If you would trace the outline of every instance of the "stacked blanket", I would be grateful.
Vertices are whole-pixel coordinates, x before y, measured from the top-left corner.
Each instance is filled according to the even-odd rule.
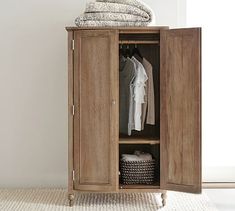
[[[153,13],[151,9],[146,5],[138,0],[96,0],[96,2],[91,2],[86,5],[85,12],[75,20],[75,24],[79,27],[108,26],[146,26],[153,22]]]
[[[122,154],[121,156],[123,161],[149,161],[153,159],[151,154],[149,153],[147,153],[139,151],[136,150],[134,153],[135,154]]]

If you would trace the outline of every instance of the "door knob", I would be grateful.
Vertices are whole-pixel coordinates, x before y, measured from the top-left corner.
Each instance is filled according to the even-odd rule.
[[[116,100],[112,100],[112,104],[115,105],[116,104]]]

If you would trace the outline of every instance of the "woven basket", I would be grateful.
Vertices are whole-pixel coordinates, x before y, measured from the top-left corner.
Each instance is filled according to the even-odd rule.
[[[126,161],[122,160],[120,161],[121,173],[121,178],[122,184],[128,185],[135,184],[152,184],[154,183],[155,173],[155,160],[145,161]]]

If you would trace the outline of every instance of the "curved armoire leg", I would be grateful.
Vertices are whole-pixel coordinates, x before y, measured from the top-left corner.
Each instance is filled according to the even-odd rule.
[[[68,194],[69,205],[70,207],[74,205],[74,201],[75,197],[74,194],[70,194],[72,193]]]
[[[162,192],[161,196],[162,200],[162,206],[164,207],[166,204],[167,195],[167,191],[163,191],[165,192]]]

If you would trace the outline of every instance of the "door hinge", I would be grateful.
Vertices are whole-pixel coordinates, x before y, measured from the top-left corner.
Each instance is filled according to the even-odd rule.
[[[73,169],[72,174],[72,180],[75,181],[75,171]]]
[[[72,115],[75,115],[75,106],[73,104],[72,109]]]
[[[73,51],[75,47],[75,43],[73,39],[72,41],[72,44],[71,47]]]

